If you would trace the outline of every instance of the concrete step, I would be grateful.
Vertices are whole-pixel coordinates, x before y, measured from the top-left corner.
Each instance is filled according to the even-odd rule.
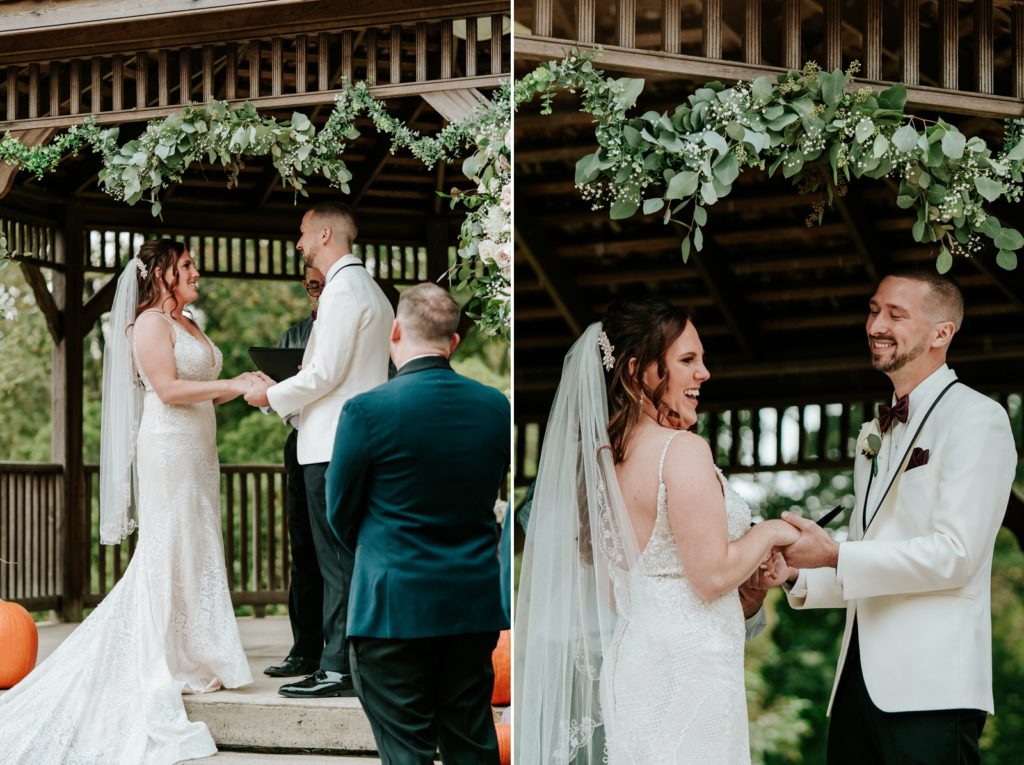
[[[282,751],[311,750],[324,753],[376,755],[376,745],[366,717],[357,698],[335,698],[315,700],[301,700],[282,697],[277,692],[280,686],[295,679],[269,678],[262,673],[265,666],[281,662],[291,646],[290,626],[286,617],[268,617],[263,619],[239,618],[238,623],[254,680],[253,684],[240,689],[183,697],[189,718],[206,723],[219,747]]]
[[[337,756],[317,754],[291,754],[221,751],[213,757],[196,760],[184,761],[178,765],[245,765],[262,765],[266,764],[281,765],[380,765],[381,759],[374,757]]]

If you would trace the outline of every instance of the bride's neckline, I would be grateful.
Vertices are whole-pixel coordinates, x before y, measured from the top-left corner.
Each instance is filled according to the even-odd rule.
[[[190,320],[187,322],[198,331],[200,336],[197,337],[193,332],[182,320],[182,316],[176,317],[172,314],[165,312],[158,308],[149,308],[142,312],[140,316],[147,313],[154,313],[158,314],[177,328],[198,342],[206,346],[209,352],[211,368],[216,366],[216,353],[213,344],[205,334]]]

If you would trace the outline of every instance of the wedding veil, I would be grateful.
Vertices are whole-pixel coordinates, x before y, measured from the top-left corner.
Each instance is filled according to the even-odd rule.
[[[610,716],[600,702],[600,678],[603,659],[610,650],[617,614],[627,609],[625,580],[638,556],[636,541],[618,488],[607,431],[608,407],[604,369],[598,340],[602,324],[591,324],[567,354],[545,434],[522,564],[515,623],[515,658],[514,727],[516,762],[526,765],[541,763],[600,763],[604,757],[605,726]]]
[[[137,525],[137,477],[135,467],[136,442],[144,394],[134,364],[132,346],[132,329],[136,316],[138,296],[138,279],[143,263],[136,257],[132,257],[119,277],[109,320],[107,342],[104,350],[100,455],[100,540],[102,544],[117,544],[132,533]]]

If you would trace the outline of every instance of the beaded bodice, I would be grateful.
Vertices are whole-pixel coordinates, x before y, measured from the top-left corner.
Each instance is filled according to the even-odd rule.
[[[219,377],[223,363],[222,352],[203,334],[204,339],[200,340],[158,311],[152,311],[166,320],[174,329],[175,335],[174,352],[178,379],[197,381],[212,381]],[[136,347],[136,368],[147,392],[153,392],[153,388],[143,372],[138,360]]]

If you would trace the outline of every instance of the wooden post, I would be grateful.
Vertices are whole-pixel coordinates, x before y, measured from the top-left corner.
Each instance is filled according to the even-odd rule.
[[[878,80],[882,79],[882,33],[883,13],[882,0],[868,0],[866,10],[865,57],[865,75],[867,79]]]
[[[722,0],[705,0],[703,4],[703,18],[702,41],[703,57],[711,59],[722,59]]]
[[[785,0],[784,11],[784,66],[791,70],[800,70],[802,65],[801,58],[801,27],[802,21],[800,0]]]
[[[976,50],[976,88],[979,92],[990,94],[994,92],[993,51],[993,9],[992,0],[975,0],[974,7],[974,39]]]
[[[427,281],[435,281],[448,270],[448,219],[442,216],[435,216],[428,217],[427,224],[427,255],[428,261],[427,266],[428,270]]]
[[[919,28],[920,22],[918,0],[904,0],[903,25],[903,68],[902,81],[908,85],[918,85],[920,80],[919,65]]]
[[[761,34],[762,22],[761,4],[760,0],[746,0],[746,9],[744,35],[744,59],[746,63],[760,64],[762,60],[761,47],[762,32]]]
[[[62,341],[53,350],[52,405],[53,426],[51,444],[53,462],[62,463],[64,470],[64,492],[62,597],[61,618],[67,621],[80,621],[82,617],[85,575],[88,565],[89,536],[85,527],[85,505],[82,443],[83,336],[81,322],[84,275],[84,236],[81,215],[75,205],[68,207],[63,229],[58,235],[56,245],[58,262],[64,261],[65,272],[53,271],[55,297],[63,313],[65,333]]]

